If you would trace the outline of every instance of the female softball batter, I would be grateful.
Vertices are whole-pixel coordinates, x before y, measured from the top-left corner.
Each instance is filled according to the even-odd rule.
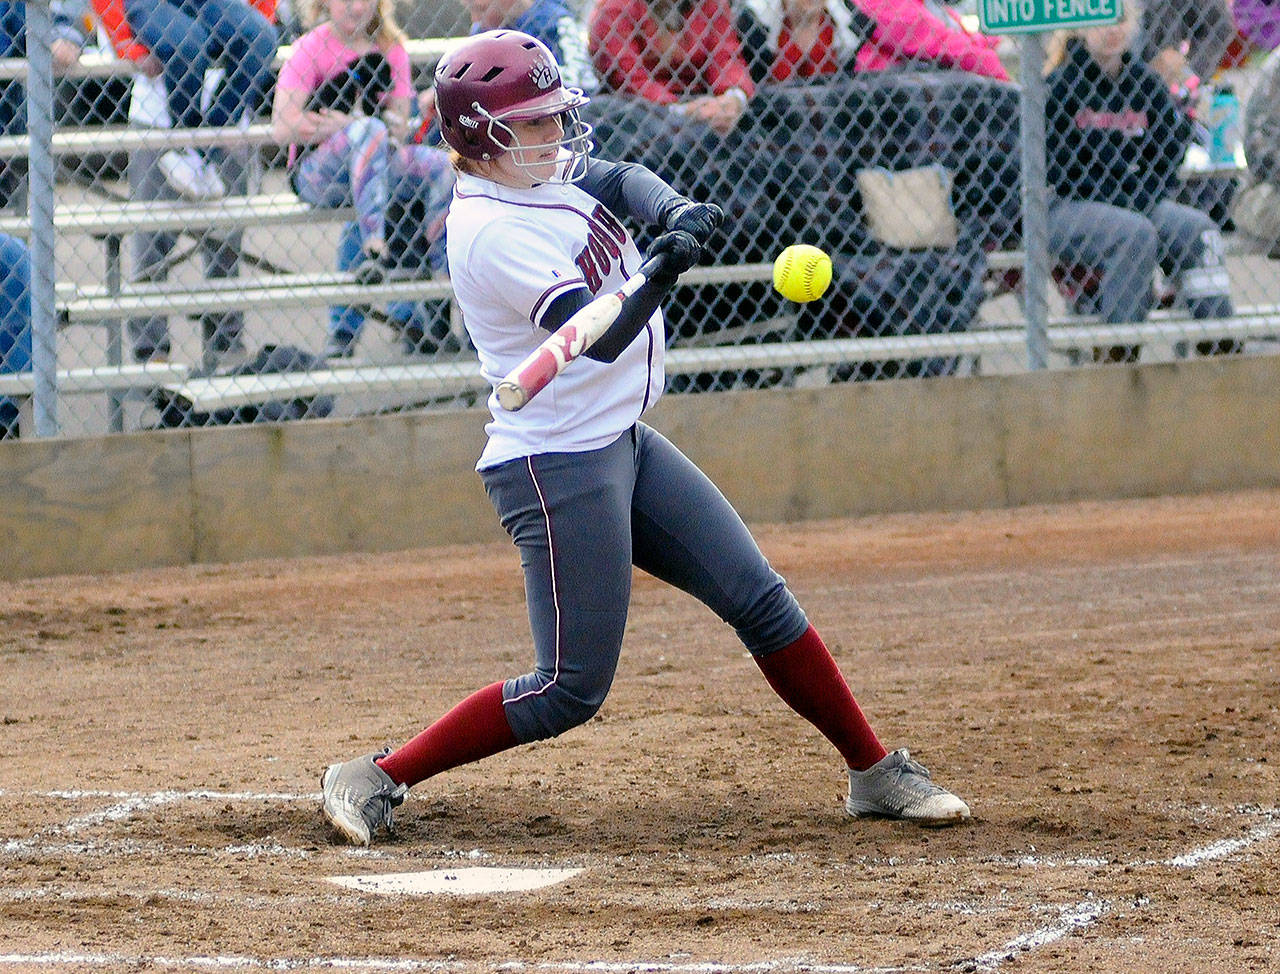
[[[777,694],[833,742],[849,768],[848,814],[891,816],[940,826],[969,818],[968,805],[931,781],[927,770],[902,750],[888,754],[868,724],[823,642],[726,498],[677,448],[638,419],[663,390],[664,325],[659,303],[682,272],[692,266],[722,217],[717,207],[688,200],[643,167],[589,159],[590,131],[576,111],[587,100],[580,90],[564,86],[550,50],[527,34],[502,29],[477,35],[442,59],[434,75],[438,113],[459,174],[446,228],[452,282],[484,373],[494,386],[551,332],[605,288],[616,290],[640,265],[642,257],[618,214],[662,229],[648,254],[661,260],[650,280],[625,302],[621,316],[592,348],[519,412],[505,412],[491,394],[488,439],[477,468],[502,523],[520,549],[535,651],[533,672],[480,689],[399,749],[331,765],[322,776],[323,814],[347,840],[367,846],[376,827],[387,826],[410,786],[448,769],[524,743],[555,736],[590,719],[604,702],[618,661],[627,616],[633,565],[697,597],[734,629]]]

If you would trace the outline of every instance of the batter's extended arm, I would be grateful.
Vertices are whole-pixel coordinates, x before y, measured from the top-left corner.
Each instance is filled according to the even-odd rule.
[[[662,268],[665,256],[659,255],[648,260],[615,291],[600,295],[573,315],[498,383],[496,391],[500,406],[507,411],[517,411],[605,334],[620,314],[625,300],[636,292]]]

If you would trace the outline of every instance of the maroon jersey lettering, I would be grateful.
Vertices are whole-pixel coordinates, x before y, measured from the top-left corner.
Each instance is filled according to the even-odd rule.
[[[603,285],[603,278],[611,272],[615,263],[622,258],[622,246],[628,239],[626,229],[604,205],[600,203],[587,219],[587,245],[575,256],[575,262],[582,273],[587,286],[594,296]]]
[[[602,286],[603,279],[590,246],[590,237],[588,237],[588,246],[583,248],[575,257],[575,262],[582,274],[587,287],[594,296]]]
[[[627,239],[627,233],[625,228],[609,210],[604,205],[598,205],[592,215],[592,219],[602,225],[607,232],[614,238],[619,245],[624,244]]]

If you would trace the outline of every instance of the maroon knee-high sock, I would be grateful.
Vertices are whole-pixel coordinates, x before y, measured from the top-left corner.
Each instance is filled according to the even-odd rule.
[[[517,745],[504,711],[501,681],[473,693],[407,743],[376,762],[394,781],[411,786],[434,775],[463,764],[477,761]]]
[[[837,749],[851,768],[859,771],[866,770],[885,756],[887,752],[868,723],[835,662],[814,627],[810,626],[796,641],[779,651],[755,660],[770,685],[782,700],[819,730]]]

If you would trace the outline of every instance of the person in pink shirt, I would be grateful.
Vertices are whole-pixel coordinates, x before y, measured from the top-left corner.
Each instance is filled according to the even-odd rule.
[[[1002,81],[1009,81],[1009,75],[995,52],[996,38],[970,32],[965,29],[955,12],[936,0],[854,0],[853,5],[876,24],[868,42],[859,49],[855,62],[855,71],[877,71],[914,62],[923,62],[972,73]]]
[[[422,194],[448,201],[439,190],[442,183],[452,184],[452,170],[446,153],[438,148],[408,142],[410,101],[414,97],[404,33],[395,21],[392,0],[313,0],[311,14],[316,26],[297,41],[278,78],[272,116],[273,133],[280,144],[290,144],[291,179],[299,197],[313,205],[332,207],[355,204],[363,257],[356,269],[357,281],[375,284],[386,277],[386,207],[393,194],[403,199]]]
[[[780,83],[922,65],[962,71],[1003,81],[1009,76],[994,51],[997,40],[968,32],[950,9],[929,0],[737,0],[737,25],[745,56],[757,81]]]

